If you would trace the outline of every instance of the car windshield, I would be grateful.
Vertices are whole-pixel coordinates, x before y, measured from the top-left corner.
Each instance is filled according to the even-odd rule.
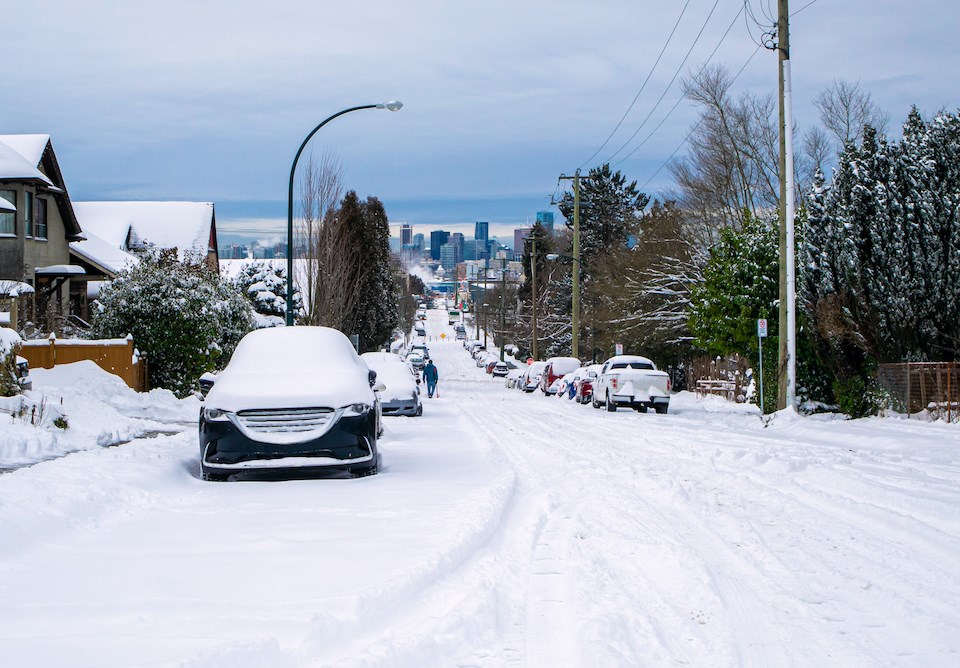
[[[654,366],[650,363],[634,361],[635,362],[619,362],[611,364],[611,369],[626,369],[649,370],[653,370]]]

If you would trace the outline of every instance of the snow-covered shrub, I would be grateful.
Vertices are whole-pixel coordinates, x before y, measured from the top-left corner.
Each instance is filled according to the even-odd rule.
[[[286,307],[286,267],[266,260],[257,260],[244,265],[233,281],[238,291],[246,297],[259,317],[256,318],[256,327],[261,328],[283,325],[285,321]],[[293,306],[295,315],[303,312],[300,292],[295,287],[293,295]]]
[[[16,371],[16,357],[22,341],[18,333],[12,329],[0,327],[0,396],[9,397],[18,394],[20,390],[17,380]]]
[[[101,291],[90,335],[95,338],[116,338],[132,334],[139,350],[147,355],[150,386],[169,389],[181,397],[188,395],[194,388],[198,378],[205,372],[224,365],[241,338],[254,327],[252,310],[249,304],[230,282],[224,281],[201,264],[153,254],[143,256],[139,264],[125,270]]]

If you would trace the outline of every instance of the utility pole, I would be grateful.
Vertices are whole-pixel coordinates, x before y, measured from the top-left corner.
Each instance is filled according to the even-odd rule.
[[[579,220],[580,198],[580,169],[578,168],[572,177],[561,175],[559,180],[572,180],[574,187],[573,251],[572,284],[572,356],[579,359],[578,350],[579,330],[580,294],[580,239]]]
[[[502,275],[501,292],[500,296],[501,300],[500,327],[500,361],[504,361],[505,357],[504,353],[505,333],[505,305],[506,271],[507,259],[504,255],[502,259]]]
[[[778,0],[778,20],[777,29],[780,147],[780,281],[778,393],[778,409],[796,406],[796,306],[795,279],[796,273],[794,232],[795,202],[792,113],[792,91],[790,63],[788,0]]]
[[[538,338],[537,315],[537,273],[536,269],[537,265],[537,240],[536,236],[531,236],[531,293],[532,315],[532,342],[531,349],[533,360],[538,360]]]
[[[484,258],[483,283],[483,295],[481,299],[481,304],[486,301],[487,293],[487,279],[489,268],[489,258]],[[486,310],[484,307],[484,320],[483,324],[484,334],[484,348],[486,348],[486,338],[487,334],[486,331],[487,327],[486,314]],[[478,326],[477,335],[477,340],[479,340],[479,328]]]

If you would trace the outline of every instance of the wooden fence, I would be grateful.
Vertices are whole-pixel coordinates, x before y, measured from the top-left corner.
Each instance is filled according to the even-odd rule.
[[[31,369],[42,368],[48,369],[60,364],[66,364],[86,360],[92,361],[105,370],[118,376],[137,392],[148,391],[147,359],[136,350],[131,335],[124,339],[85,340],[81,339],[58,339],[52,334],[48,339],[24,341],[19,354],[29,361]]]
[[[724,358],[705,356],[691,360],[687,370],[687,390],[696,390],[698,394],[715,394],[739,403],[746,401],[746,394],[750,379],[747,374],[749,364],[748,359],[736,354]]]

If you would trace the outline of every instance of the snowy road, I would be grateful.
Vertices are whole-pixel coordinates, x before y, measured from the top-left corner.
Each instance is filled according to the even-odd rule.
[[[382,474],[371,478],[213,484],[197,480],[195,431],[82,452],[0,476],[0,645],[5,666],[675,666],[944,666],[960,664],[960,433],[955,426],[877,419],[852,422],[778,417],[768,429],[741,407],[679,395],[667,415],[598,411],[561,400],[507,390],[476,367],[458,341],[429,342],[441,375],[441,399],[426,400],[423,419],[387,419]],[[442,312],[430,311],[429,333],[450,335]]]

